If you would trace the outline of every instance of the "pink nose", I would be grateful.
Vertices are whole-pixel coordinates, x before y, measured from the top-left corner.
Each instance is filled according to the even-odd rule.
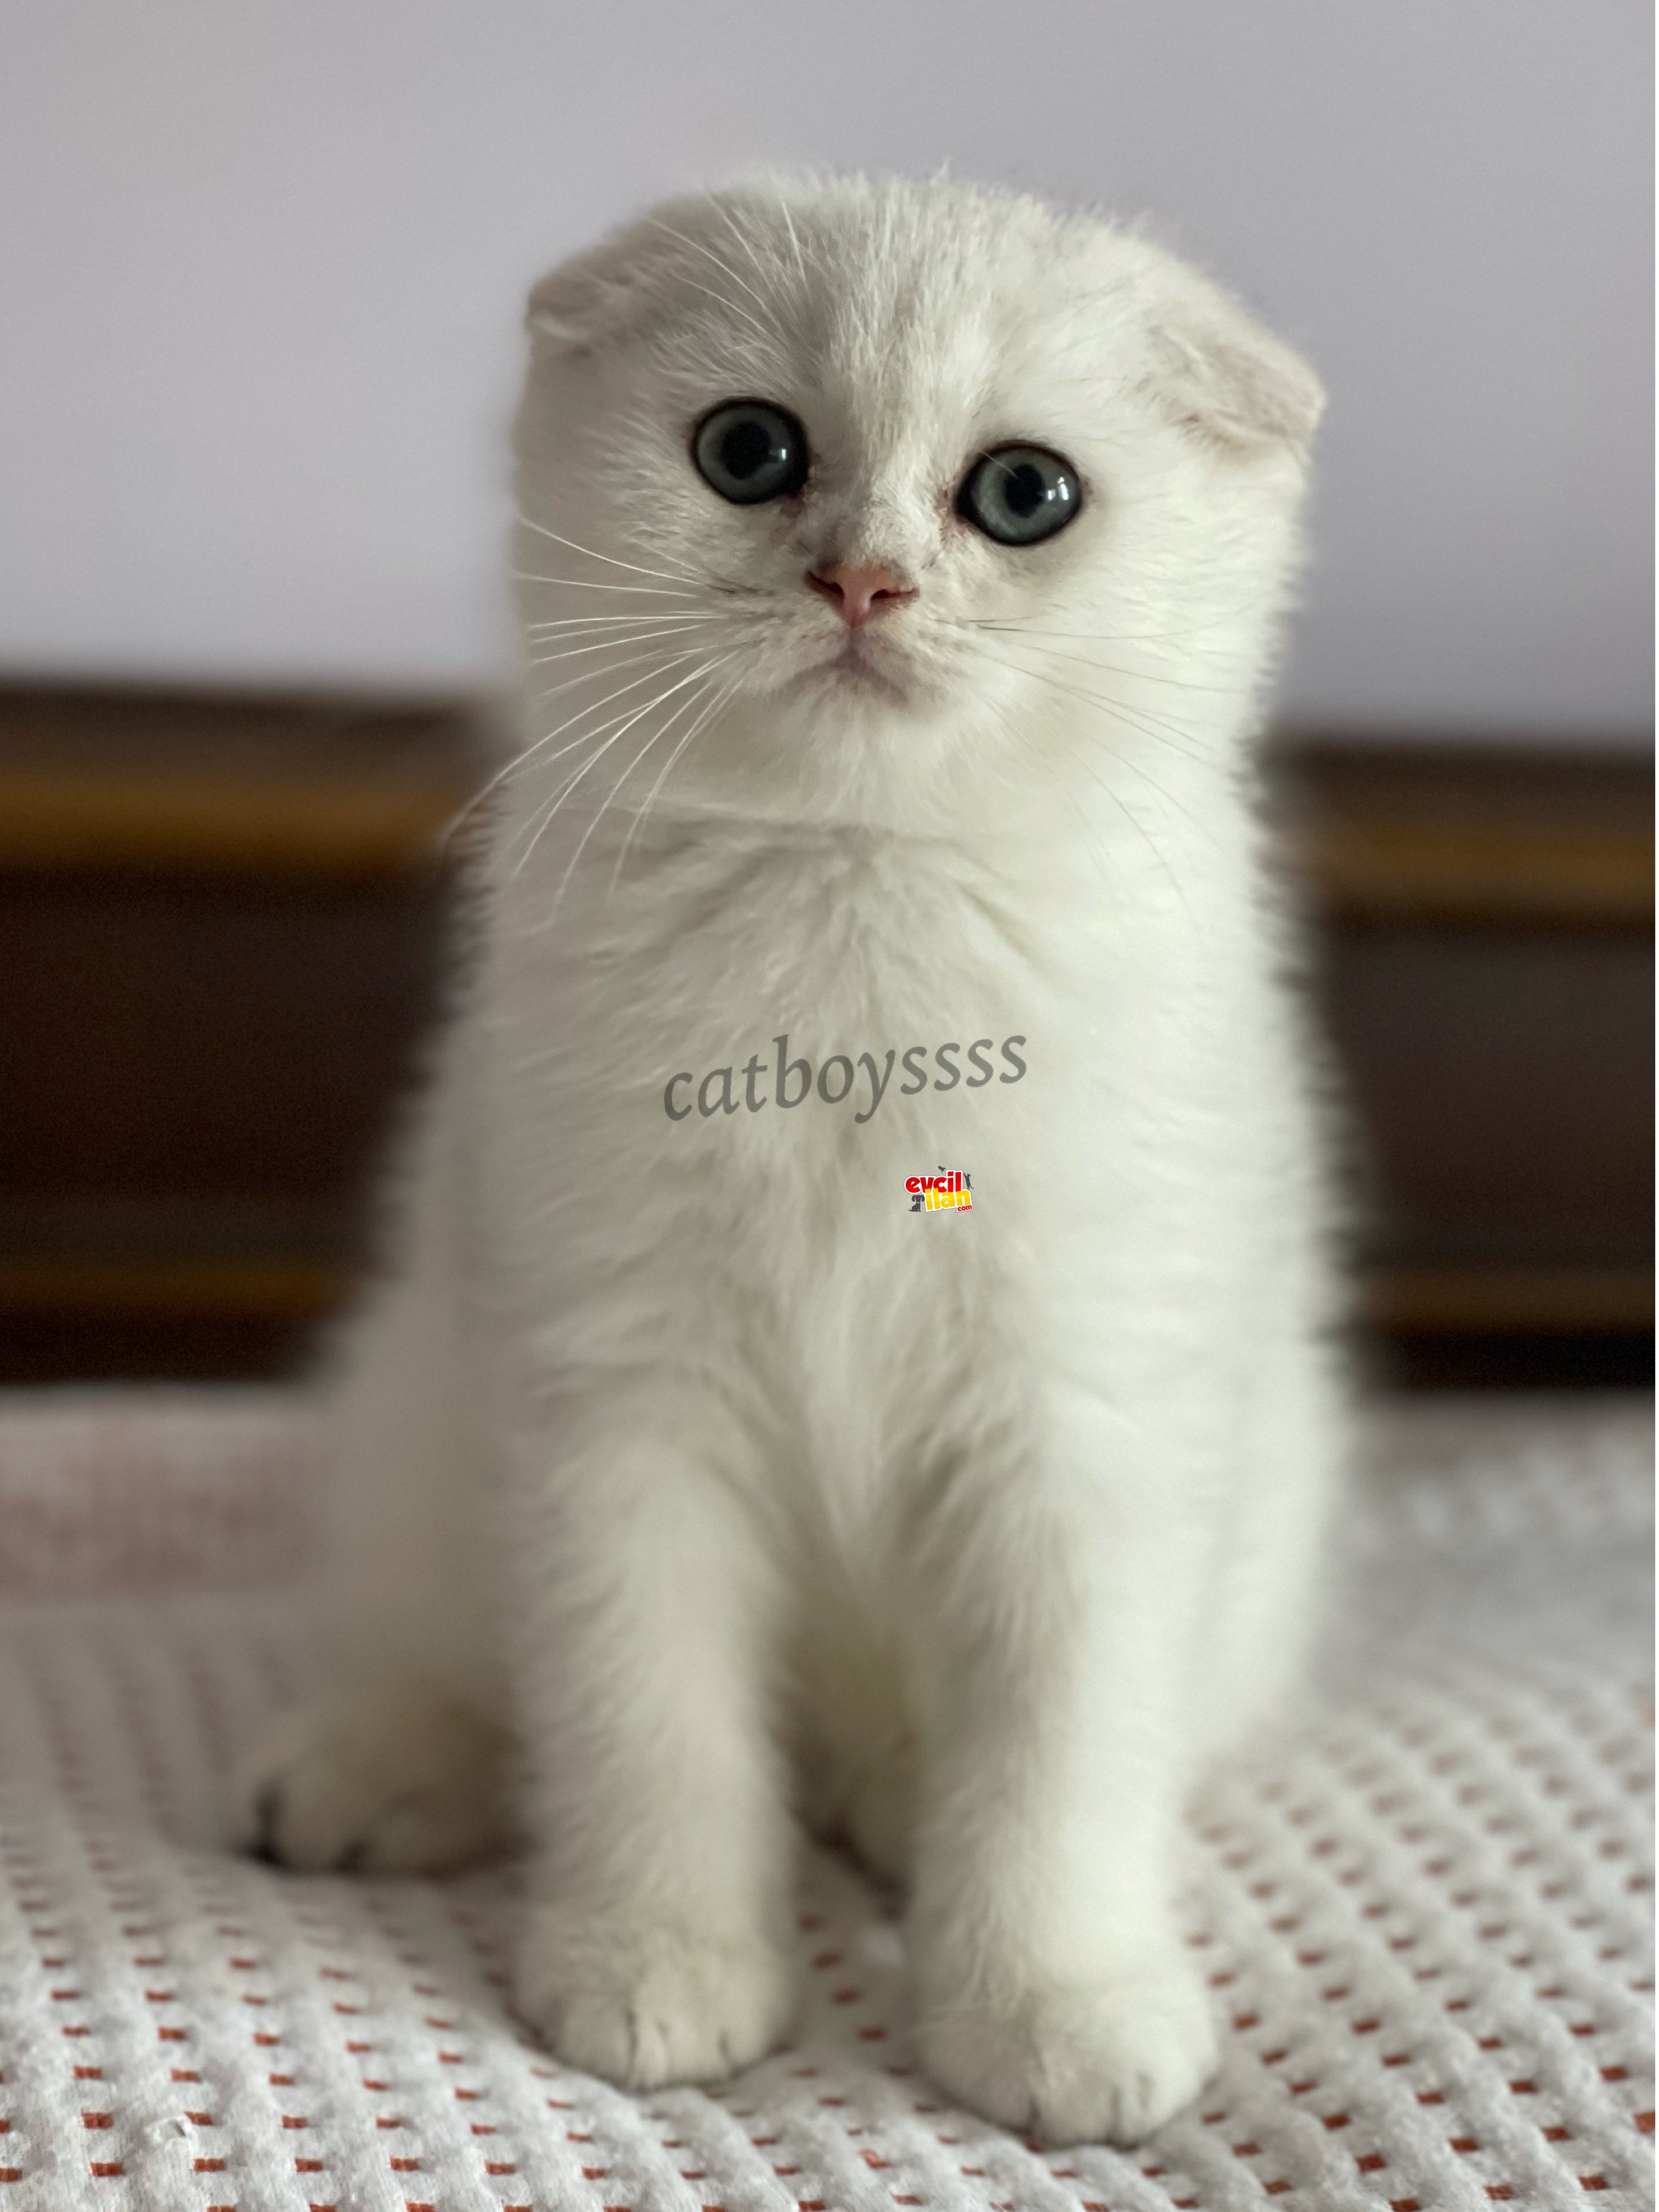
[[[883,566],[858,567],[839,564],[820,572],[808,572],[806,581],[835,607],[850,629],[860,628],[876,616],[915,599],[917,592]]]

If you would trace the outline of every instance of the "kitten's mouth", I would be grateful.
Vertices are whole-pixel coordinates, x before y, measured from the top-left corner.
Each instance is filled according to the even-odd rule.
[[[908,688],[890,670],[890,655],[861,630],[854,630],[844,638],[835,651],[812,665],[806,675],[860,695],[892,701],[903,701],[910,696]]]

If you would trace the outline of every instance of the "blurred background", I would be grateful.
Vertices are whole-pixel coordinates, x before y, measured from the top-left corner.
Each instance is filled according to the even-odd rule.
[[[1273,761],[1288,860],[1304,878],[1317,929],[1316,991],[1351,1092],[1370,1352],[1382,1370],[1418,1382],[1629,1380],[1649,1371],[1651,1315],[1652,21],[1638,0],[1408,0],[1335,9],[1322,0],[790,4],[534,6],[514,0],[21,3],[9,8],[0,114],[0,1379],[275,1373],[292,1368],[360,1264],[374,1154],[430,1006],[447,892],[434,842],[468,786],[467,715],[507,676],[505,428],[518,372],[521,298],[537,273],[646,200],[771,161],[988,177],[1133,216],[1231,284],[1314,362],[1328,388],[1305,599],[1285,667]]]

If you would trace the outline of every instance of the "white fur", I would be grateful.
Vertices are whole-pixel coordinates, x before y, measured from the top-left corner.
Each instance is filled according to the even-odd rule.
[[[447,1863],[501,1820],[454,1717],[517,1725],[541,1899],[523,1942],[520,2001],[562,2057],[637,2087],[740,2067],[784,2029],[794,1807],[909,1881],[908,1929],[927,2061],[946,2087],[992,2116],[1061,2139],[1142,2134],[1199,2089],[1215,2051],[1205,1994],[1172,1920],[1181,1805],[1195,1777],[1275,1703],[1303,1646],[1336,1441],[1318,1139],[1249,788],[1265,670],[1288,587],[1318,391],[1306,370],[1195,273],[1132,234],[957,184],[785,181],[671,205],[546,281],[532,299],[533,358],[518,432],[527,745],[496,796],[475,958],[420,1125],[398,1270],[362,1318],[345,1397],[341,1686],[254,1769],[270,1846],[295,1862],[391,1863]],[[778,401],[807,425],[816,468],[799,499],[741,509],[715,497],[687,457],[695,422],[730,397]],[[1084,513],[1044,546],[1000,548],[955,515],[954,489],[978,453],[1013,439],[1051,447],[1082,471]],[[769,1103],[776,1035],[793,1059],[929,1048],[927,1091],[793,1108]],[[836,560],[886,563],[920,586],[845,665],[840,620],[804,576]],[[941,1089],[935,1044],[1021,1036],[1025,1079]],[[665,1082],[727,1066],[739,1110],[668,1119]],[[902,1185],[944,1164],[971,1174],[973,1211],[915,1217]],[[433,1780],[447,1765],[470,1817],[441,1814]],[[345,1820],[319,1817],[331,1760]],[[741,1100],[751,1053],[769,1103]]]

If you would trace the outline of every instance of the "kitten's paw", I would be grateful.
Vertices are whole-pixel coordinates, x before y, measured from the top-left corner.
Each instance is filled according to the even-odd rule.
[[[637,2091],[674,2082],[719,2080],[761,2058],[782,2038],[793,2008],[792,1968],[786,1951],[754,1932],[722,1938],[709,1930],[554,1905],[538,1911],[520,1946],[517,1985],[519,2009],[563,2062]]]
[[[1057,2144],[1105,2141],[1132,2144],[1156,2129],[1195,2096],[1214,2069],[1218,2050],[1204,1984],[1182,1954],[1160,1954],[1097,1982],[1028,1981],[994,1999],[963,1993],[924,2008],[921,2046],[924,2063],[940,2085],[986,2116]]]
[[[499,1848],[509,1838],[506,1735],[424,1683],[374,1680],[332,1687],[279,1722],[239,1771],[234,1784],[234,1823],[237,1844],[273,1863],[309,1871],[432,1872],[454,1867]]]

